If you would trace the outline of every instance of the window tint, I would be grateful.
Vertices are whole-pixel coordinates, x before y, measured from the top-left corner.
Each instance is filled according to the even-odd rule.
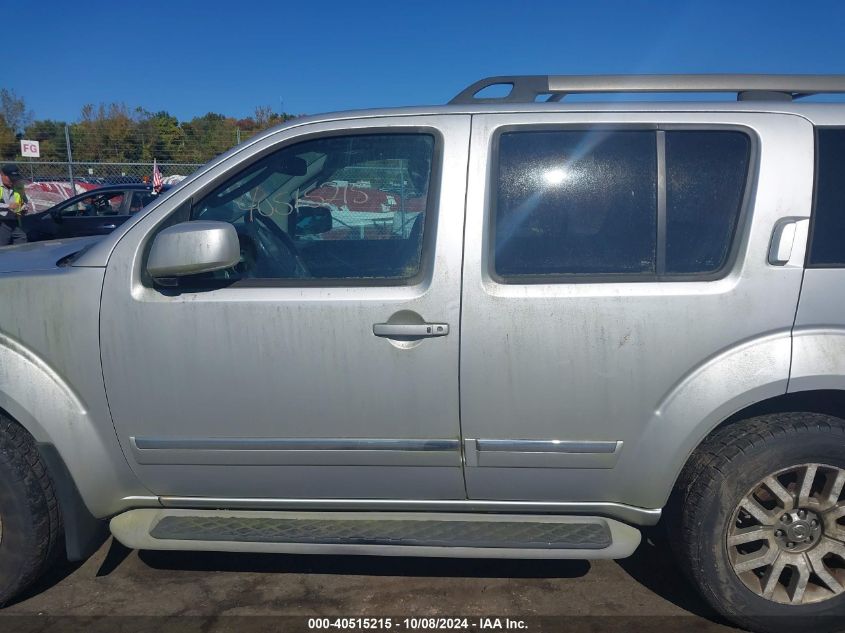
[[[213,191],[194,208],[192,219],[227,221],[235,225],[241,244],[241,261],[235,269],[214,274],[229,278],[376,279],[410,279],[419,272],[435,140],[427,134],[376,134],[320,138],[291,146],[262,159]]]
[[[655,272],[657,183],[655,134],[651,131],[572,131],[504,132],[499,138],[498,174],[495,219],[495,271],[501,276],[589,273],[602,274]]]
[[[809,262],[810,266],[829,267],[838,267],[845,266],[845,177],[845,129],[832,129],[818,128],[817,133],[817,164],[815,206],[813,213],[813,227]]]
[[[665,133],[666,159],[666,193],[667,211],[666,272],[675,274],[712,272],[721,268],[726,261],[742,203],[750,153],[750,140],[744,133],[730,131],[670,131]]]
[[[505,132],[499,136],[495,207],[495,271],[503,278],[561,274],[638,275],[642,278],[712,273],[722,268],[727,260],[741,209],[750,158],[750,138],[737,131],[565,130],[549,131]],[[665,173],[658,173],[658,160],[665,161]],[[665,187],[665,206],[657,195]],[[660,217],[665,217],[665,232],[661,224]]]
[[[131,195],[133,196],[130,203],[129,213],[133,214],[140,210],[145,206],[157,198],[157,195],[151,191],[136,191]]]

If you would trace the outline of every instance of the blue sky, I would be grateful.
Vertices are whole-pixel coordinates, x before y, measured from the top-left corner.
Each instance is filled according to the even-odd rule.
[[[845,73],[845,2],[726,1],[686,2],[590,1],[514,2],[372,1],[226,2],[113,2],[15,2],[4,13],[4,34],[19,25],[25,33],[14,45],[6,39],[2,85],[22,95],[36,117],[76,121],[83,103],[120,102],[154,111],[167,110],[182,120],[211,111],[239,117],[250,115],[259,104],[294,113],[313,113],[350,108],[443,103],[472,81],[487,75],[694,72]]]

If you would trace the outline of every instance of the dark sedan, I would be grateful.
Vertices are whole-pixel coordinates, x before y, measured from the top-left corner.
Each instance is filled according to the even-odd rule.
[[[99,187],[66,200],[44,211],[24,216],[23,225],[29,241],[39,241],[60,238],[75,237],[107,234],[124,222],[133,214],[155,199],[157,195],[150,185],[138,184],[124,184]]]

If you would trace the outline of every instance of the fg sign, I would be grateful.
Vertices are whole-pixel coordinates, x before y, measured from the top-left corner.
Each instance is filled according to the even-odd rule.
[[[40,158],[40,147],[38,141],[26,140],[20,140],[21,150],[21,154],[23,157]]]

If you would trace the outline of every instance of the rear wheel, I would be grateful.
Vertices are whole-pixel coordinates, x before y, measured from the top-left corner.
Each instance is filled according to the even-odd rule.
[[[830,631],[842,629],[845,610],[845,420],[807,412],[769,415],[741,422],[716,432],[696,451],[681,476],[667,516],[670,539],[680,562],[707,601],[724,616],[753,630],[777,632],[799,630]]]
[[[37,450],[34,440],[24,429],[0,413],[0,606],[8,602],[34,581],[39,576],[54,557],[61,532],[59,511],[51,480]]]

